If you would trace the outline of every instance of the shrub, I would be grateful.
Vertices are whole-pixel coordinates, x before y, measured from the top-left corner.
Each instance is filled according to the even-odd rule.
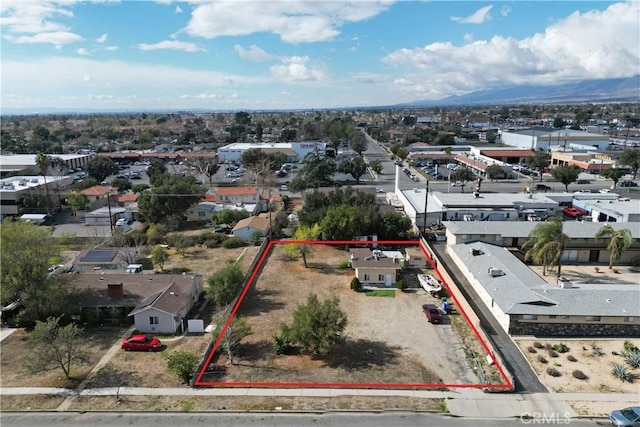
[[[362,285],[360,281],[357,277],[354,277],[351,282],[350,284],[350,288],[355,291],[360,291],[362,287]]]
[[[569,349],[564,343],[558,343],[560,344],[555,344],[553,347],[554,350],[559,353],[564,353],[570,350]]]
[[[621,364],[614,364],[613,367],[612,372],[611,372],[613,376],[619,379],[623,382],[633,382],[635,378],[633,374],[629,372],[626,366]]]
[[[231,249],[243,247],[248,245],[248,244],[244,239],[237,237],[231,237],[224,241],[221,246],[226,249]]]
[[[629,340],[625,340],[623,345],[624,349],[624,352],[628,352],[639,351],[638,347],[636,346],[635,346],[633,342]]]
[[[397,283],[397,289],[404,292],[405,291],[407,287],[406,283],[404,279],[399,279]]]
[[[545,364],[548,363],[546,358],[544,356],[540,355],[538,355],[537,360],[541,363]]]
[[[640,351],[636,350],[637,351],[631,351],[626,353],[625,356],[625,362],[633,368],[635,369],[640,367]]]
[[[552,367],[548,367],[546,370],[547,374],[554,377],[558,377],[561,376],[561,373],[556,369]]]
[[[572,355],[568,355],[567,357],[567,361],[568,360],[572,362],[576,362],[578,360]]]
[[[588,377],[586,374],[579,370],[575,370],[572,372],[572,376],[577,379],[584,380],[588,379]]]
[[[548,352],[549,356],[555,358],[559,356],[557,352],[555,350],[551,349],[552,350],[548,350]]]
[[[598,346],[594,344],[592,347],[593,355],[598,356],[604,356],[605,354],[603,350]]]
[[[291,340],[289,337],[288,327],[283,326],[280,335],[274,335],[272,345],[273,351],[278,355],[289,354],[293,351],[293,346]]]
[[[528,348],[527,346],[527,351],[530,353],[537,353],[537,351],[533,346],[529,346]]]
[[[536,341],[536,342],[533,343],[533,346],[538,349],[540,349],[544,348],[544,345],[541,343]]]
[[[349,260],[343,260],[345,261],[341,261],[337,266],[337,269],[343,270],[344,269],[349,268],[351,264]]]

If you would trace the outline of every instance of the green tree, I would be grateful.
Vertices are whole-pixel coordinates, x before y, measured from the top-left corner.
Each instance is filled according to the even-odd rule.
[[[133,185],[132,189],[131,189],[134,194],[139,194],[150,188],[152,188],[147,184],[135,184],[137,185]]]
[[[376,159],[377,160],[374,160],[369,162],[369,166],[372,171],[378,175],[380,175],[381,174],[383,170],[383,166],[381,161]]]
[[[189,383],[201,358],[197,354],[187,351],[174,351],[169,353],[164,353],[162,356],[167,363],[167,370],[173,374],[185,383]]]
[[[522,247],[522,250],[526,250],[525,255],[525,260],[531,260],[543,266],[543,275],[546,274],[547,267],[552,267],[557,266],[557,276],[560,276],[561,268],[561,260],[569,237],[563,233],[563,222],[562,218],[557,216],[551,218],[547,221],[539,223],[529,234],[529,237]]]
[[[64,374],[67,379],[71,379],[71,369],[72,363],[81,363],[86,361],[86,355],[82,348],[82,344],[84,340],[82,336],[82,331],[75,323],[70,323],[65,326],[60,325],[61,317],[49,317],[45,322],[37,321],[33,330],[28,337],[30,350],[25,361],[25,368],[31,372],[37,373],[49,370],[54,367],[62,369]]]
[[[485,171],[488,178],[492,180],[502,178],[505,176],[504,168],[501,166],[496,164],[492,164],[487,167]]]
[[[194,177],[190,176],[185,177],[174,175],[166,175],[154,179],[153,188],[140,194],[138,201],[139,209],[140,214],[150,222],[171,224],[184,218],[187,209],[201,200],[204,194],[204,189],[196,181]]]
[[[360,183],[360,178],[367,173],[367,165],[361,157],[357,157],[353,159],[344,159],[339,163],[337,167],[337,171],[342,173],[349,174],[355,179],[357,185]]]
[[[118,192],[123,193],[131,189],[132,189],[132,184],[130,180],[126,178],[121,177],[117,177],[119,178],[115,178],[111,183],[111,187],[112,186],[118,189]]]
[[[595,236],[596,239],[610,239],[606,250],[610,251],[609,269],[613,269],[613,264],[619,261],[623,253],[631,246],[633,239],[630,229],[615,229],[610,225],[605,225],[598,230]]]
[[[72,189],[79,192],[85,189],[90,188],[94,186],[99,185],[99,183],[96,179],[91,177],[87,177],[77,182],[72,185]]]
[[[391,211],[387,210],[379,216],[379,220],[375,221],[379,226],[377,230],[378,237],[382,240],[395,240],[408,239],[410,236],[412,227],[411,220],[405,215],[395,211]]]
[[[290,183],[289,188],[294,191],[300,191],[309,188],[316,188],[330,186],[334,185],[333,176],[336,170],[336,165],[334,161],[328,158],[322,159],[315,156],[310,156],[306,161],[305,166],[301,168],[297,176]]]
[[[82,193],[78,192],[73,192],[67,196],[66,202],[71,208],[73,216],[76,216],[78,211],[85,210],[90,202],[88,196]]]
[[[564,128],[567,124],[567,122],[561,117],[556,116],[554,119],[553,123],[553,127],[557,129]]]
[[[452,171],[450,175],[450,181],[454,182],[458,181],[462,182],[461,190],[464,194],[464,189],[468,182],[472,181],[476,178],[472,170],[466,167],[456,170]]]
[[[565,191],[568,192],[568,186],[573,183],[578,179],[581,170],[578,166],[574,165],[563,165],[552,169],[551,174],[555,179],[562,183],[565,187]]]
[[[614,182],[613,188],[617,187],[617,185],[619,181],[626,173],[624,170],[616,168],[610,168],[612,169],[607,169],[603,171],[602,171],[600,175],[605,178],[610,179]]]
[[[377,222],[378,214],[376,205],[364,206],[353,206],[342,204],[341,205],[331,206],[327,209],[323,219],[319,225],[320,235],[324,240],[348,240],[355,239],[359,236],[373,234],[380,225]]]
[[[235,355],[242,339],[251,334],[252,330],[245,317],[236,316],[229,324],[221,341],[222,346],[228,357],[229,363],[235,364]],[[214,336],[217,337],[220,333],[220,325],[214,332]],[[219,325],[224,324],[220,320]]]
[[[636,179],[638,170],[640,169],[640,149],[636,148],[628,148],[623,151],[618,160],[618,163],[622,165],[628,166],[632,169],[633,179]]]
[[[150,245],[156,245],[162,243],[167,233],[167,228],[162,224],[151,223],[146,232],[147,243]]]
[[[51,163],[49,158],[46,154],[42,153],[38,153],[36,156],[36,164],[40,173],[43,177],[45,190],[46,200],[47,200],[46,204],[47,214],[49,215],[51,214],[50,201],[49,191],[46,178],[47,174],[49,168]]]
[[[0,264],[2,268],[2,285],[0,289],[2,301],[13,301],[20,300],[24,308],[21,313],[21,320],[31,325],[37,320],[43,320],[52,315],[57,315],[63,312],[68,306],[68,294],[65,280],[67,275],[49,274],[48,269],[50,265],[60,259],[60,250],[51,238],[51,230],[28,222],[4,220],[2,224],[2,232],[0,236]]]
[[[102,182],[109,176],[117,173],[119,169],[116,163],[110,158],[106,156],[102,156],[98,155],[91,158],[87,164],[86,169],[87,173],[90,177],[95,178],[98,182]]]
[[[226,266],[222,269],[211,276],[207,279],[206,297],[218,307],[224,307],[231,303],[241,290],[245,279],[244,274],[239,265],[234,263]]]
[[[350,138],[350,145],[351,149],[355,152],[362,158],[363,152],[367,150],[368,142],[364,133],[359,130],[355,130],[352,134]]]
[[[486,136],[487,142],[491,143],[495,143],[497,139],[497,134],[495,131],[491,130],[489,130],[488,132],[487,130]]]
[[[168,260],[169,256],[168,252],[162,247],[161,246],[157,246],[152,249],[151,254],[151,259],[153,264],[157,264],[160,268],[162,270],[164,270],[163,265],[164,267],[164,263]]]
[[[150,163],[147,170],[147,174],[150,182],[153,186],[156,180],[162,178],[167,173],[167,169],[164,161],[157,159],[153,159]]]
[[[550,153],[543,151],[536,151],[534,157],[527,158],[527,163],[528,167],[535,170],[539,172],[540,180],[541,182],[543,178],[542,171],[550,165],[551,157]]]
[[[179,233],[171,236],[170,243],[176,250],[180,255],[185,256],[186,252],[186,249],[193,245],[193,239],[185,234]]]
[[[294,244],[287,244],[284,249],[286,253],[292,256],[302,258],[304,267],[308,268],[307,259],[313,255],[313,244],[305,243],[298,243]],[[295,232],[292,240],[301,241],[312,241],[317,240],[320,233],[320,228],[318,224],[313,225],[315,226],[301,226]]]
[[[250,216],[248,212],[244,210],[230,209],[223,209],[216,213],[212,217],[212,221],[217,224],[234,224],[241,220]]]
[[[304,353],[309,353],[319,355],[326,355],[333,347],[336,344],[343,340],[342,336],[347,324],[347,319],[346,315],[340,308],[339,303],[339,299],[336,297],[320,302],[315,294],[310,294],[305,305],[299,305],[293,314],[293,323],[286,333],[295,343],[299,345]]]

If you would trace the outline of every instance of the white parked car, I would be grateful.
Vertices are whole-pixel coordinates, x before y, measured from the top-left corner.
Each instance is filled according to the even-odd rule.
[[[288,189],[287,185],[284,184],[279,187],[280,191],[288,191]]]
[[[463,186],[463,182],[459,181],[454,181],[456,182],[451,182],[451,186],[457,187],[461,187]]]
[[[121,227],[127,225],[127,220],[125,218],[121,218],[117,220],[115,225],[119,227]]]
[[[606,194],[606,193],[610,193],[612,191],[609,189],[605,189],[607,188],[598,190],[600,194],[601,193]]]

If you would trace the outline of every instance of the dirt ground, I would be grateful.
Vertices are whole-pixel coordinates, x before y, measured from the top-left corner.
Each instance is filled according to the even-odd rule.
[[[563,340],[549,339],[515,339],[517,344],[528,359],[541,380],[547,387],[556,392],[575,393],[627,393],[638,396],[640,376],[640,369],[633,369],[625,363],[622,354],[624,340],[618,339],[596,340],[587,340],[567,339]],[[623,382],[613,376],[611,372],[613,364],[624,364],[638,377],[633,383]],[[536,341],[543,345],[564,343],[570,350],[565,353],[559,353],[557,357],[551,357],[546,349],[536,349],[536,353],[530,353],[527,349],[534,346]],[[575,370],[580,370],[589,377],[583,380],[575,379],[571,373]],[[557,377],[550,376],[546,371],[549,366],[556,369],[562,374]],[[603,351],[604,355],[596,356],[593,352],[593,344]],[[546,364],[539,361],[537,356],[542,356],[547,360]],[[640,347],[640,340],[632,340],[636,346]],[[567,356],[573,356],[576,360],[575,362],[568,360]]]
[[[171,248],[168,250],[170,257],[164,265],[164,270],[169,270],[173,268],[187,268],[191,272],[201,274],[205,279],[220,270],[229,263],[241,258],[241,264],[245,270],[248,270],[260,247],[252,246],[232,249],[216,248],[191,247],[186,250],[184,256],[177,253],[175,249]]]
[[[461,357],[456,357],[438,329],[448,325],[432,325],[427,322],[421,308],[422,303],[436,301],[424,292],[396,292],[396,297],[369,297],[348,288],[353,275],[353,269],[340,270],[334,267],[349,257],[348,252],[325,245],[314,245],[314,256],[309,259],[309,268],[305,269],[301,261],[286,261],[282,259],[282,247],[276,245],[257,281],[247,294],[237,314],[247,318],[253,333],[244,339],[238,354],[239,365],[227,366],[227,372],[222,381],[229,382],[359,383],[447,384],[476,383],[478,378],[461,375],[467,365],[463,351]],[[340,345],[326,358],[292,355],[277,356],[271,349],[272,337],[279,333],[281,325],[291,323],[292,315],[298,305],[304,303],[310,293],[315,293],[321,301],[334,296],[339,298],[341,307],[347,314],[346,342]],[[226,359],[223,354],[216,363],[225,365]]]
[[[16,387],[28,385],[35,387],[75,387],[91,370],[109,348],[123,336],[125,328],[116,328],[105,327],[88,329],[85,334],[85,344],[83,348],[88,354],[88,362],[82,365],[72,364],[71,380],[67,380],[59,367],[43,373],[31,374],[22,367],[22,362],[30,350],[30,344],[27,339],[27,332],[23,329],[18,330],[2,341],[0,356],[0,387]]]

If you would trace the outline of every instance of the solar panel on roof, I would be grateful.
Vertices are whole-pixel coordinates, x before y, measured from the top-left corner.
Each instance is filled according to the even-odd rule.
[[[117,254],[117,250],[90,250],[79,260],[82,262],[111,262],[115,258]]]
[[[161,296],[162,292],[162,290],[151,295],[143,300],[136,308],[141,309],[150,305],[154,303],[156,299],[157,299]]]

